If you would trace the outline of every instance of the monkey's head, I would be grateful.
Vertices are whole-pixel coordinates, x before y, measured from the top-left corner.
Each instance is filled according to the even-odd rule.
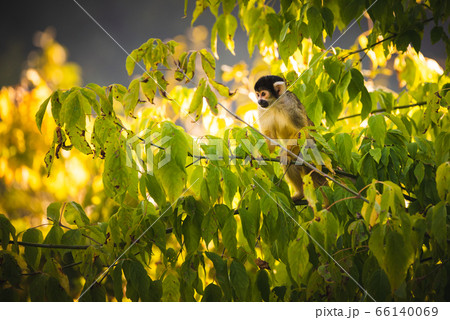
[[[283,78],[277,76],[271,75],[267,75],[269,76],[264,76],[259,79],[255,84],[254,89],[258,99],[258,103],[262,108],[266,108],[270,106],[281,95],[286,91],[286,84]]]

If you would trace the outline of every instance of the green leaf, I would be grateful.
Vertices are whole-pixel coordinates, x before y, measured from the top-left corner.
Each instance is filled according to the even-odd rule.
[[[184,219],[182,227],[182,231],[186,248],[187,254],[189,255],[197,251],[199,244],[201,236],[201,220],[197,218],[196,219],[197,213],[194,217],[188,216]]]
[[[440,203],[433,207],[433,211],[431,227],[431,233],[440,247],[446,252],[448,247],[447,240],[447,210],[446,206],[444,202],[440,202]]]
[[[324,28],[330,38],[332,37],[334,30],[334,15],[332,11],[328,8],[324,6],[324,7],[321,8],[322,19],[323,17]]]
[[[330,92],[326,91],[325,92],[321,91],[317,91],[317,95],[322,105],[323,110],[326,112],[327,117],[327,121],[331,120],[333,124],[334,123],[339,115],[340,110],[337,108],[335,108],[335,100],[333,96]]]
[[[346,1],[340,1],[339,4],[340,4],[338,8],[339,8],[340,14],[342,21],[345,25],[347,25],[354,19],[355,19],[360,16],[364,7],[364,3],[359,0],[350,0]]]
[[[30,300],[33,302],[44,302],[46,294],[45,295],[46,288],[46,284],[48,280],[48,275],[44,274],[36,274],[38,275],[31,276],[30,287],[29,286]]]
[[[104,170],[102,178],[107,194],[112,197],[126,193],[130,178],[129,176],[125,151],[124,142],[122,141],[120,136],[113,136],[106,142],[106,152]]]
[[[222,298],[222,291],[219,286],[216,285],[212,283],[205,288],[204,294],[201,301],[204,302],[220,302]]]
[[[305,284],[307,284],[308,279],[307,274],[308,269],[312,266],[309,261],[309,253],[307,248],[309,243],[309,238],[305,231],[299,229],[296,239],[295,239],[289,243],[288,252],[288,259],[290,271],[295,281]]]
[[[46,244],[60,244],[62,236],[64,233],[62,229],[59,225],[53,225],[53,226],[47,234],[45,238],[43,243]]]
[[[81,120],[84,115],[82,110],[85,110],[85,105],[89,105],[88,100],[81,94],[79,90],[75,90],[69,94],[62,104],[61,111],[61,115],[62,119],[61,120],[62,124],[65,124],[67,128],[73,127]]]
[[[369,239],[369,248],[376,258],[380,266],[384,267],[384,230],[382,225],[376,224],[372,230],[371,235]]]
[[[211,209],[204,217],[202,220],[201,227],[201,236],[205,241],[207,248],[209,244],[215,234],[217,233],[218,229],[218,223],[217,218],[213,215],[213,211]]]
[[[175,201],[182,193],[185,186],[187,175],[184,169],[181,169],[173,160],[162,165],[159,170],[155,173],[157,178],[159,182],[162,186],[171,203]],[[157,159],[159,164],[162,162],[161,159]]]
[[[203,98],[206,84],[206,80],[202,78],[199,83],[197,88],[191,101],[189,109],[189,114],[195,114],[195,118],[197,121],[200,117],[202,111],[203,103]]]
[[[237,20],[233,15],[229,14],[223,14],[216,20],[219,37],[225,45],[228,50],[234,55],[235,55],[234,49],[235,45],[233,40],[235,32],[237,28]]]
[[[61,119],[61,109],[62,107],[60,99],[60,90],[57,90],[52,94],[51,99],[51,109],[52,115],[55,121],[55,122],[58,126],[62,126]]]
[[[146,188],[148,192],[153,199],[158,205],[158,206],[163,207],[166,202],[166,197],[163,190],[157,180],[155,176],[151,174],[146,174],[141,178],[146,180],[145,181]]]
[[[210,47],[213,54],[216,59],[220,58],[219,57],[217,51],[217,44],[218,26],[218,21],[216,20],[211,30],[211,37]]]
[[[163,294],[162,280],[153,280],[155,281],[150,281],[149,294],[149,300],[147,301],[160,302]]]
[[[195,72],[195,62],[197,54],[197,51],[194,52],[190,54],[187,66],[186,74],[189,79],[187,79],[187,83],[188,82],[193,79]]]
[[[359,70],[352,68],[351,71],[352,80],[351,83],[351,88],[349,85],[349,91],[353,88],[352,90],[357,93],[357,92],[361,92],[361,99],[360,99],[362,104],[361,119],[363,120],[368,116],[372,109],[372,102],[371,97],[367,89],[364,85],[364,78]],[[353,99],[351,98],[350,98],[349,102]],[[349,94],[350,96],[350,91]]]
[[[239,181],[237,177],[233,172],[226,168],[222,167],[220,169],[222,173],[223,180],[224,186],[224,196],[225,204],[230,207],[232,207],[232,204],[233,200],[238,188],[238,183]]]
[[[370,294],[377,302],[388,301],[388,297],[389,297],[391,292],[391,288],[389,282],[389,280],[385,272],[381,269],[377,269],[376,271],[371,274],[368,284],[366,288]]]
[[[230,256],[235,257],[237,256],[237,242],[236,238],[237,224],[233,214],[230,214],[226,220],[222,230],[222,241]]]
[[[140,85],[141,88],[144,94],[148,101],[148,102],[153,103],[154,99],[157,89],[157,84],[153,76],[151,77],[145,78],[141,80]]]
[[[123,97],[123,106],[126,114],[133,117],[133,113],[139,98],[139,93],[140,83],[139,79],[134,79],[130,84],[128,90],[124,96]]]
[[[196,5],[193,14],[191,22],[191,24],[192,26],[200,14],[202,14],[205,9],[209,6],[209,2],[206,0],[196,0]]]
[[[446,162],[441,164],[438,168],[436,172],[436,186],[439,196],[441,200],[449,202],[450,200],[450,162]]]
[[[351,72],[347,71],[348,72],[345,72],[337,86],[336,90],[338,97],[342,99],[351,81]]]
[[[41,254],[41,249],[33,247],[26,246],[24,252],[25,259],[28,264],[35,270],[37,270],[39,266]],[[35,243],[42,243],[43,239],[42,232],[38,229],[33,228],[26,230],[22,237],[22,241],[26,242]]]
[[[295,34],[293,33],[288,33],[285,38],[285,39],[279,46],[279,48],[280,56],[285,64],[288,65],[289,61],[289,59],[295,52],[298,48],[298,40]]]
[[[138,301],[140,297],[142,301],[147,301],[148,299],[150,282],[151,280],[146,271],[141,263],[133,260],[124,260],[122,266],[123,271],[127,282],[127,297],[134,301]],[[129,293],[133,293],[130,296]]]
[[[248,286],[249,288],[250,281],[245,268],[243,264],[236,260],[232,260],[230,267],[230,279],[231,285],[239,301],[246,301],[247,292]]]
[[[21,280],[21,275],[22,271],[17,261],[13,255],[8,253],[5,251],[0,251],[0,278],[2,281],[2,283],[8,282],[14,287],[19,287]],[[3,288],[2,289],[3,292],[5,284],[2,284]]]
[[[82,235],[80,229],[71,229],[73,230],[69,230],[63,234],[61,240],[61,244],[68,245],[77,245],[81,244],[81,239]]]
[[[332,79],[338,84],[340,79],[342,68],[341,64],[335,58],[331,57],[324,60],[324,66],[325,70]]]
[[[288,23],[284,24],[283,28],[281,29],[280,36],[280,42],[283,42],[285,39],[290,26],[290,23],[292,22],[286,22]]]
[[[207,101],[211,111],[214,115],[218,115],[218,110],[217,106],[218,104],[218,100],[215,94],[211,89],[209,85],[207,85],[205,86],[204,97],[205,97]]]
[[[49,96],[41,105],[35,116],[35,120],[38,128],[41,133],[41,127],[44,115],[45,115],[47,107],[49,101],[52,96]]]
[[[241,219],[242,225],[242,230],[249,246],[252,251],[254,251],[256,241],[256,237],[259,227],[259,217],[260,213],[259,209],[259,205],[250,205],[247,211],[245,208],[239,208],[239,215]]]
[[[431,30],[430,35],[432,44],[434,44],[440,40],[445,33],[444,32],[443,28],[440,26],[436,26]]]
[[[398,289],[401,284],[405,279],[407,271],[414,258],[413,252],[411,249],[410,244],[406,242],[402,234],[401,234],[396,231],[389,231],[386,236],[386,247],[384,261],[385,270],[390,282],[392,291]]]
[[[219,173],[219,169],[216,166],[212,165],[208,165],[206,168],[206,172],[204,175],[204,180],[202,180],[206,183],[209,196],[212,203],[214,203],[217,199],[219,195],[220,177]]]
[[[222,84],[218,82],[214,81],[210,79],[209,82],[219,93],[221,96],[226,97],[230,97],[234,95],[236,93],[234,92],[230,92],[229,88]]]
[[[385,140],[386,136],[386,124],[383,115],[373,115],[368,119],[368,123],[372,136],[375,140],[376,141],[378,146],[382,148],[384,147]]]
[[[379,163],[379,162],[381,158],[382,153],[381,148],[375,148],[370,150],[369,149],[369,153],[376,162]]]
[[[202,49],[198,52],[200,52],[202,67],[208,77],[208,78],[213,79],[215,78],[215,71],[216,65],[214,57],[205,49]]]
[[[228,269],[226,261],[224,260],[218,255],[212,252],[205,252],[205,255],[213,262],[214,266],[216,272],[215,275],[227,301],[231,301],[232,294],[231,292],[231,288],[228,276]]]
[[[348,231],[351,235],[352,244],[352,248],[355,250],[365,241],[369,238],[369,236],[364,226],[364,222],[361,220],[356,220],[351,223],[348,228]]]
[[[189,143],[187,140],[185,135],[181,129],[172,123],[166,121],[161,124],[161,139],[163,150],[159,150],[155,157],[155,174],[159,182],[171,202],[175,201],[181,194],[185,185],[187,176],[185,168],[189,147]]]
[[[311,7],[307,10],[308,28],[310,35],[311,40],[316,40],[322,32],[323,27],[321,14],[320,13],[318,9],[314,7]]]
[[[415,166],[414,170],[414,174],[418,182],[418,185],[420,185],[423,180],[423,179],[425,175],[425,168],[422,162],[420,162]]]
[[[405,32],[396,37],[395,42],[396,46],[399,51],[406,51],[407,48],[410,43],[414,49],[418,52],[420,51],[421,43],[421,37],[417,31],[411,30],[409,30]]]
[[[267,271],[263,269],[258,271],[257,274],[256,284],[258,289],[260,292],[262,298],[264,302],[269,302],[270,296],[270,288],[269,277]]]
[[[88,155],[93,153],[91,148],[85,137],[85,130],[81,129],[77,126],[73,126],[75,127],[68,127],[66,130],[68,136],[73,146],[81,152],[87,155]]]
[[[50,276],[47,281],[46,288],[46,292],[47,300],[50,302],[73,302],[73,300],[67,293],[61,285],[57,278]]]
[[[15,233],[15,229],[14,227],[6,216],[2,214],[0,214],[0,234],[1,244],[3,249],[6,250],[10,240],[10,234],[14,240],[16,237]]]
[[[137,51],[133,50],[130,55],[127,56],[126,61],[126,69],[129,76],[131,76],[133,73],[135,67],[136,61],[136,52]]]
[[[353,142],[351,136],[347,133],[338,133],[335,137],[337,153],[338,158],[340,163],[343,163],[346,169],[349,170],[351,166],[352,162],[352,154]]]
[[[47,218],[54,222],[55,223],[59,223],[60,218],[61,204],[62,206],[61,202],[53,202],[55,203],[51,203],[47,208]]]
[[[225,0],[222,2],[223,8],[224,15],[225,14],[230,14],[233,10],[235,6],[236,2],[236,0]]]
[[[67,203],[65,209],[64,213],[64,217],[67,222],[68,223],[72,225],[76,225],[80,228],[90,223],[89,219],[81,206],[77,203],[72,201]]]
[[[171,271],[173,272],[168,273],[164,279],[162,284],[163,290],[162,302],[179,302],[180,298],[180,283],[177,276],[175,272]]]

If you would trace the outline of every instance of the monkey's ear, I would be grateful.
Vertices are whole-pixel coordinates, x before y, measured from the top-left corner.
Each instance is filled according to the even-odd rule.
[[[277,93],[278,97],[283,94],[286,90],[286,83],[283,81],[278,81],[273,84],[275,92]]]

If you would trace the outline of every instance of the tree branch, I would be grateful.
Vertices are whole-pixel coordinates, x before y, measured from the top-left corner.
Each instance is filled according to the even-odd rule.
[[[69,245],[51,244],[35,243],[19,241],[16,242],[10,239],[9,244],[16,244],[27,247],[35,247],[53,249],[61,249],[80,250],[84,250],[92,246],[90,245]]]
[[[425,105],[427,102],[423,101],[425,102],[420,102],[413,104],[409,105],[405,105],[394,107],[393,110],[410,108],[412,107]],[[355,114],[339,118],[336,120],[339,121],[347,119],[356,117],[361,116],[361,113],[357,114]],[[388,111],[384,108],[380,109],[378,109],[370,112],[370,114],[382,113],[383,112]]]
[[[350,56],[354,54],[362,52],[370,49],[376,46],[377,45],[389,40],[396,37],[397,35],[398,34],[393,34],[393,35],[383,39],[371,45],[364,48],[349,52],[349,53],[344,56],[340,58],[340,60],[344,60]]]

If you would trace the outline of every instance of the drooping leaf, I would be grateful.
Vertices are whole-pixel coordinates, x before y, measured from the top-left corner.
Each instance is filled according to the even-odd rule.
[[[77,203],[72,201],[67,203],[65,209],[64,213],[64,217],[67,222],[72,225],[77,225],[79,228],[84,226],[90,223],[89,219],[81,206]]]
[[[35,120],[38,128],[41,133],[41,127],[43,119],[47,109],[47,106],[50,100],[51,96],[47,98],[41,105],[35,116]]]
[[[30,266],[32,266],[33,269],[37,270],[40,262],[41,253],[41,249],[39,248],[26,246],[25,249],[24,256],[25,254],[25,259]],[[43,239],[43,237],[42,232],[38,229],[34,228],[30,228],[24,233],[22,237],[22,241],[26,242],[35,243],[42,243]]]
[[[308,24],[308,28],[311,39],[314,41],[317,39],[322,32],[323,27],[321,14],[320,13],[318,9],[314,7],[310,7],[307,11]]]
[[[234,40],[234,35],[237,28],[237,20],[233,15],[229,14],[222,14],[217,20],[217,28],[219,37],[225,45],[228,50],[235,56],[234,48],[235,47]]]
[[[163,291],[162,301],[167,302],[178,302],[180,299],[180,283],[178,279],[178,277],[175,272],[171,272],[167,274],[162,283]]]
[[[216,285],[212,283],[205,288],[204,294],[201,301],[204,302],[220,302],[222,298],[222,291],[219,286]]]
[[[10,240],[10,234],[14,240],[16,236],[14,227],[6,216],[2,214],[0,214],[0,234],[1,244],[3,249],[6,250]]]
[[[233,215],[231,213],[226,220],[222,230],[222,240],[225,247],[228,251],[229,253],[232,257],[236,257],[237,255],[237,243],[236,236],[237,224],[235,219]]]
[[[245,267],[237,260],[232,260],[230,267],[230,279],[231,285],[234,290],[234,292],[240,301],[246,301],[247,291],[248,287],[250,284],[250,280],[247,274]]]
[[[219,284],[222,290],[227,301],[231,301],[232,294],[231,289],[231,287],[228,275],[228,269],[226,261],[216,254],[212,252],[205,252],[205,255],[213,262],[216,273],[216,277]]]
[[[73,90],[67,97],[62,104],[61,111],[61,122],[68,128],[74,127],[79,121],[83,122],[84,118],[84,114],[83,109],[90,108],[88,100],[83,96],[79,90]]]

